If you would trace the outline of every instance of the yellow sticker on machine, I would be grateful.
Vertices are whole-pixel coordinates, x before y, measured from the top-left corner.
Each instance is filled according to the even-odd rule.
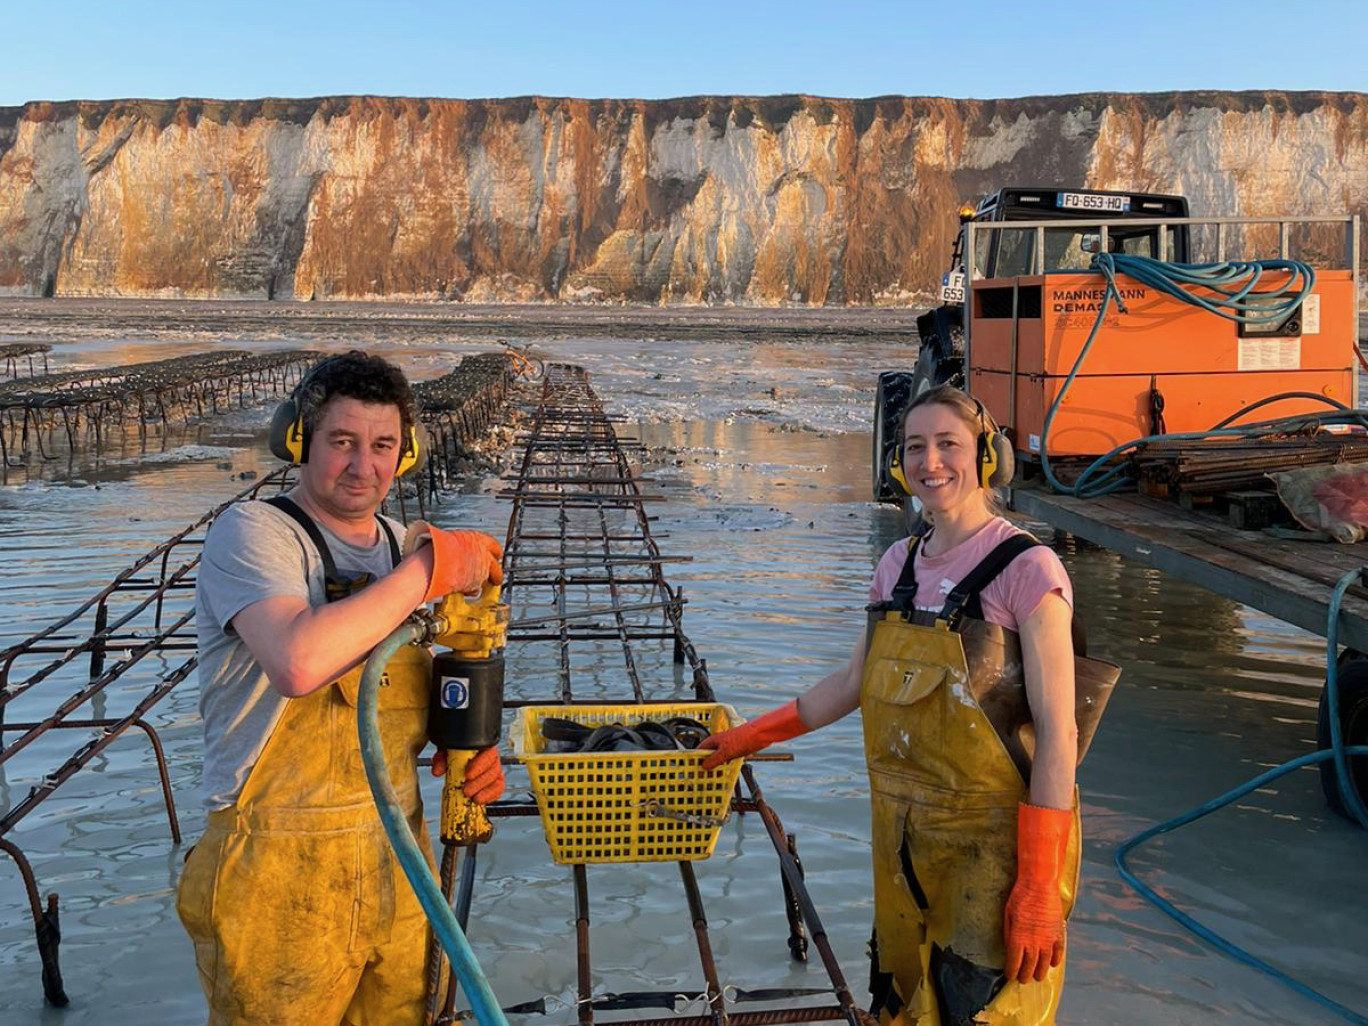
[[[1297,370],[1301,369],[1301,337],[1270,337],[1266,338],[1243,338],[1238,340],[1238,370],[1243,371]]]

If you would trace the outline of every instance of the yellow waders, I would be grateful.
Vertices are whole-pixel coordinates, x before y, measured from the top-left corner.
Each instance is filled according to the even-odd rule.
[[[892,1017],[885,1008],[882,1020],[908,1026],[1041,1026],[1053,1023],[1064,980],[1064,965],[1051,969],[1043,982],[1004,982],[1003,910],[1016,875],[1017,804],[1029,798],[1022,774],[976,699],[962,637],[945,627],[910,624],[894,613],[875,624],[862,682],[861,705],[872,799],[877,969],[890,974],[903,1007]],[[1066,917],[1073,908],[1079,866],[1080,830],[1075,796],[1073,830],[1060,889]]]
[[[418,1026],[425,1012],[425,965],[430,937],[425,917],[391,850],[373,802],[359,751],[356,702],[362,668],[358,666],[334,683],[289,702],[234,807],[210,813],[204,835],[186,861],[178,895],[178,912],[194,943],[197,966],[210,1009],[209,1026],[328,1026]],[[407,645],[388,664],[377,701],[388,770],[431,865],[433,860],[422,815],[415,761],[426,740],[430,655]]]

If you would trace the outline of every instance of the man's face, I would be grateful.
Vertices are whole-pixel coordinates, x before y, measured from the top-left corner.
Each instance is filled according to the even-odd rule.
[[[345,520],[364,520],[373,517],[391,486],[397,467],[401,442],[401,419],[399,409],[393,404],[366,403],[352,398],[338,396],[327,400],[320,421],[310,437],[306,463],[301,466],[301,484],[311,499],[326,512]]]

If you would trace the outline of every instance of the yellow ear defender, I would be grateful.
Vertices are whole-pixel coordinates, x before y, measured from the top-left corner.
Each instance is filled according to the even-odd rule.
[[[887,471],[888,476],[894,483],[902,494],[910,496],[912,491],[904,470],[902,463],[903,444],[899,444],[889,451]]]
[[[307,463],[308,436],[302,411],[298,407],[296,397],[318,370],[329,361],[324,360],[312,368],[296,387],[291,396],[279,405],[273,415],[268,435],[268,442],[271,452],[279,458],[295,464]],[[409,427],[401,447],[395,477],[401,477],[420,465],[425,455],[420,426],[416,422]]]
[[[1014,475],[1014,454],[1010,441],[1001,433],[981,402],[974,398],[981,429],[977,441],[977,453],[980,486],[986,489],[1001,487],[1010,483]]]
[[[1014,453],[1010,442],[999,430],[980,401],[974,400],[981,428],[976,441],[976,455],[979,472],[979,483],[982,488],[988,489],[1005,486],[1010,483],[1014,475]],[[912,491],[903,466],[903,444],[891,448],[888,456],[887,475],[904,495],[911,495]]]

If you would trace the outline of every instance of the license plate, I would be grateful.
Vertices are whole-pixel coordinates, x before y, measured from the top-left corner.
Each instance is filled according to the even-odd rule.
[[[964,288],[965,276],[964,272],[948,272],[943,276],[940,297],[942,303],[957,303],[962,304],[964,300]]]
[[[1062,209],[1073,209],[1119,213],[1129,212],[1131,205],[1131,197],[1080,193],[1058,193],[1057,206]]]

